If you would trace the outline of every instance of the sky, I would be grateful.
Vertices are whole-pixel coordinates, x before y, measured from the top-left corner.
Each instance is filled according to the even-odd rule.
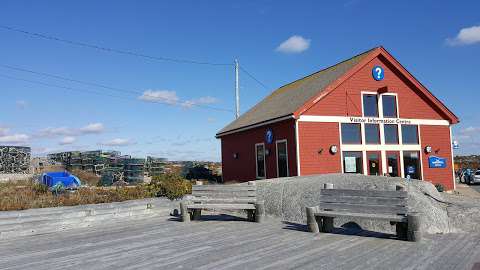
[[[453,130],[455,139],[461,144],[456,154],[480,154],[480,113],[477,93],[480,87],[480,1],[369,1],[361,0],[339,1],[75,1],[1,1],[0,19],[0,144],[31,146],[33,155],[40,156],[53,152],[75,150],[115,150],[138,157],[149,155],[177,160],[199,160],[220,161],[220,141],[214,138],[216,132],[234,119],[234,58],[240,62],[240,108],[243,113],[278,87],[381,44],[462,120]],[[36,33],[74,42],[68,43],[27,33]]]

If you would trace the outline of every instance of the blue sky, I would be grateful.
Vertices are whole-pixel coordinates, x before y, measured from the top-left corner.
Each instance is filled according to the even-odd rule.
[[[480,130],[477,92],[480,84],[479,68],[480,58],[480,3],[476,1],[414,1],[350,1],[176,1],[3,1],[0,11],[0,25],[87,43],[154,56],[231,64],[238,57],[241,66],[266,85],[266,89],[245,74],[240,72],[241,112],[245,111],[277,87],[381,44],[453,111],[460,117],[461,123],[454,128],[454,134],[461,144],[460,153],[480,153],[480,139],[476,135]],[[175,160],[220,160],[220,142],[213,137],[215,133],[234,118],[234,67],[175,63],[111,53],[38,38],[0,28],[0,83],[1,87],[0,144],[29,144],[36,156],[54,151],[73,150],[114,149],[135,156],[155,155]],[[15,70],[5,66],[20,68],[104,85],[125,90],[121,92]],[[233,111],[198,108],[197,104]],[[45,84],[61,86],[69,89],[54,87]],[[153,100],[168,104],[148,102]]]

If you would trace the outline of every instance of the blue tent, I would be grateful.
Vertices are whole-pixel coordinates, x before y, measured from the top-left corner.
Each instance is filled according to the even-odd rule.
[[[66,188],[75,188],[81,185],[81,183],[78,177],[67,172],[50,172],[46,173],[43,173],[41,177],[41,183],[49,187],[52,187],[59,183],[60,183]]]

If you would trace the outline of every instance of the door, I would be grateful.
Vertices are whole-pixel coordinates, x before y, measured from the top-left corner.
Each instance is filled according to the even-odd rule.
[[[288,162],[287,141],[286,140],[276,141],[276,146],[277,154],[276,152],[277,160],[277,177],[288,177],[289,175]]]
[[[265,145],[262,143],[260,143],[255,145],[256,165],[256,178],[258,179],[262,179],[266,178],[265,165]]]
[[[404,172],[405,178],[408,178],[421,180],[421,170],[420,159],[420,155],[419,151],[404,151],[403,154],[404,168]]]
[[[368,175],[373,175],[380,176],[382,172],[381,171],[381,153],[379,152],[373,152],[367,151],[367,161]]]
[[[387,175],[393,177],[400,177],[400,162],[399,157],[400,155],[398,151],[396,152],[386,152],[387,166]]]

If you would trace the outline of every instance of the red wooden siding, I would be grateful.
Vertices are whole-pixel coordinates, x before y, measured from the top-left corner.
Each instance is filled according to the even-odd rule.
[[[360,70],[312,107],[303,114],[308,115],[347,116],[362,116],[361,91],[376,91],[380,88],[387,86],[389,92],[398,94],[398,98],[399,114],[400,118],[433,119],[441,120],[445,118],[432,103],[419,95],[420,92],[405,78],[382,57],[374,59]],[[375,65],[380,65],[384,68],[385,76],[382,81],[376,81],[372,78],[371,71]]]
[[[297,176],[296,153],[295,130],[295,121],[291,119],[252,129],[224,136],[221,137],[222,159],[222,169],[223,179],[225,182],[234,181],[248,181],[256,179],[256,171],[255,144],[264,142],[266,149],[269,149],[270,153],[266,158],[266,178],[277,178],[276,155],[276,149],[275,140],[287,139],[288,163],[290,176]],[[265,134],[267,129],[272,129],[274,136],[274,140],[272,144],[267,144],[265,141]],[[233,158],[233,153],[238,153],[238,159]]]
[[[451,146],[450,131],[448,126],[420,126],[421,145],[424,150],[426,145],[432,146],[432,153],[427,154],[423,150],[422,158],[422,165],[424,172],[424,180],[437,184],[438,183],[443,185],[447,190],[451,190],[454,188],[453,183],[451,152]],[[428,157],[433,155],[441,157],[447,160],[446,168],[429,168]]]
[[[319,174],[328,173],[336,173],[341,172],[340,148],[337,154],[333,155],[329,152],[330,145],[336,145],[340,147],[338,123],[327,123],[305,122],[299,122],[298,127],[299,125],[300,171],[301,175]],[[319,151],[320,149],[323,149],[320,154]]]

